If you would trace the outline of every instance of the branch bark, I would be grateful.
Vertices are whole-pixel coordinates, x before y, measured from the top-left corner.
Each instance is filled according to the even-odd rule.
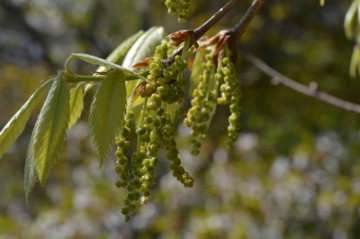
[[[246,54],[245,59],[251,63],[257,68],[264,73],[272,78],[275,82],[283,85],[293,90],[303,94],[314,98],[329,104],[337,107],[341,109],[353,112],[360,114],[360,105],[349,102],[338,98],[323,92],[312,89],[297,82],[287,77],[274,69],[258,58],[251,54]]]
[[[198,40],[202,36],[224,16],[240,1],[238,0],[230,0],[225,6],[220,9],[210,18],[203,24],[201,26],[194,30],[195,35],[195,39]]]
[[[206,32],[218,22],[219,22],[221,18],[227,14],[240,0],[231,0],[228,2],[211,17],[203,24],[199,27],[194,30],[194,31],[195,37],[194,35],[195,40],[197,40],[201,38]],[[171,65],[174,61],[176,55],[180,55],[181,54],[183,50],[183,46],[182,46],[178,48],[178,50],[168,57],[168,59],[164,62],[165,66],[167,66]]]
[[[233,27],[231,31],[235,33],[234,34],[237,40],[240,39],[243,34],[247,28],[249,24],[258,12],[266,0],[254,0],[252,4],[238,23]]]

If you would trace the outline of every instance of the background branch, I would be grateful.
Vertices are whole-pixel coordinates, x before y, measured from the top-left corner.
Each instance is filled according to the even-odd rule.
[[[329,104],[345,110],[360,113],[360,105],[345,101],[323,92],[312,89],[297,82],[285,76],[268,65],[264,62],[258,58],[251,54],[246,54],[245,59],[251,63],[261,71],[272,78],[275,82],[283,85],[293,90],[303,94],[314,98]]]

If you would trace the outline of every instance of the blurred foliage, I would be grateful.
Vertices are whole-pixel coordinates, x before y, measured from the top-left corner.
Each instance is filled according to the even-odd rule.
[[[0,238],[223,238],[312,238],[360,238],[360,146],[359,115],[338,109],[280,86],[275,86],[253,66],[242,60],[240,66],[243,89],[243,128],[234,150],[227,153],[223,138],[228,112],[220,107],[210,129],[210,134],[203,146],[200,156],[195,158],[190,155],[187,129],[180,124],[178,140],[181,155],[185,166],[195,178],[195,186],[191,189],[184,189],[168,172],[166,160],[162,160],[157,170],[157,183],[149,203],[140,210],[129,223],[124,223],[120,210],[125,192],[116,188],[115,157],[110,157],[99,171],[95,151],[90,139],[88,123],[80,121],[69,132],[66,146],[61,158],[56,164],[45,187],[36,186],[28,209],[25,204],[23,185],[23,170],[27,145],[36,117],[32,118],[24,133],[0,162]],[[201,24],[227,1],[192,0],[189,19],[186,23],[178,24],[176,17],[167,15],[163,0],[74,1],[46,0],[1,0],[0,6],[0,129],[42,82],[57,71],[71,52],[82,52],[104,57],[124,39],[141,29],[145,30],[153,25],[163,25],[168,33],[181,29],[194,28]],[[360,80],[350,80],[348,72],[353,43],[345,39],[342,21],[351,1],[328,0],[323,8],[317,0],[287,1],[274,0],[266,2],[239,44],[240,50],[253,53],[284,74],[306,85],[315,82],[321,90],[348,101],[360,104],[359,93]],[[209,37],[224,28],[231,28],[241,17],[252,1],[243,1],[215,27],[209,31]],[[85,65],[77,65],[78,71],[94,70]],[[82,117],[86,120],[88,113],[86,109]],[[89,106],[89,95],[84,105]]]

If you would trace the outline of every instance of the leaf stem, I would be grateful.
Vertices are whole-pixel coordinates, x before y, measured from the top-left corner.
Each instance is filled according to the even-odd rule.
[[[71,61],[75,59],[76,57],[71,54],[67,59],[65,63],[65,68],[68,73],[75,75],[75,73],[70,69],[70,65]]]
[[[69,65],[71,61],[77,58],[83,61],[87,62],[91,64],[103,66],[107,68],[119,70],[129,75],[146,82],[147,83],[153,85],[153,83],[147,80],[147,78],[139,74],[134,72],[131,70],[119,65],[101,58],[87,54],[81,53],[72,53],[68,59],[66,60],[65,67],[68,72],[74,75],[77,75],[70,69]]]
[[[98,76],[91,76],[75,74],[76,73],[69,74],[66,70],[66,72],[64,71],[62,72],[64,80],[68,83],[75,83],[75,84],[83,82],[90,83],[94,83],[99,82],[105,79],[107,77],[102,75]]]

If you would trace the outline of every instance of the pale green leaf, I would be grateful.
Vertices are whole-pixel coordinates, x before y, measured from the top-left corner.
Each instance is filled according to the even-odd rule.
[[[325,2],[325,0],[320,0],[320,5],[323,6],[324,6]]]
[[[147,57],[152,56],[154,52],[156,47],[161,41],[164,37],[165,32],[164,31],[163,27],[153,27],[148,30],[140,37],[137,40],[132,46],[127,53],[124,59],[122,66],[127,67],[132,67],[134,64],[139,62],[143,60]]]
[[[10,147],[23,131],[26,124],[33,110],[41,95],[44,90],[53,80],[49,80],[39,87],[35,92],[19,110],[10,120],[3,128],[0,133],[0,159],[9,147]]]
[[[203,73],[203,66],[202,68],[203,59],[205,55],[206,51],[200,51],[196,52],[195,58],[193,62],[193,67],[190,79],[189,95],[192,96],[192,93],[195,88],[197,88],[197,86],[199,83],[199,78]]]
[[[146,78],[125,67],[121,66],[101,58],[83,53],[72,53],[71,56],[73,59],[78,58],[86,62],[96,65],[104,66],[107,69],[116,69],[136,78],[140,79],[147,80]]]
[[[96,92],[91,106],[89,118],[94,142],[95,145],[100,158],[100,168],[104,160],[107,156],[115,140],[115,138],[120,132],[124,121],[124,117],[126,109],[126,96],[125,77],[123,71],[116,70],[109,73],[105,79],[100,84]]]
[[[102,66],[106,68],[107,69],[117,69],[127,71],[129,70],[125,68],[118,65],[114,63],[98,57],[91,55],[83,53],[72,53],[71,56],[78,58],[86,62],[96,65]]]
[[[152,56],[155,50],[156,46],[160,44],[162,39],[164,38],[165,33],[163,27],[153,27],[147,31],[134,43],[126,55],[123,62],[122,66],[128,68],[132,67],[136,63],[140,62],[146,58]],[[126,87],[129,100],[130,100],[130,97],[138,82],[136,81],[129,81],[126,83]]]
[[[353,54],[352,54],[350,66],[349,71],[351,77],[355,79],[359,72],[360,71],[358,71],[360,63],[360,50],[358,45],[355,45],[353,50]]]
[[[140,31],[135,34],[131,36],[124,41],[116,48],[110,54],[106,59],[106,60],[117,64],[122,65],[122,62],[126,54],[129,50],[130,48],[140,36],[145,32],[142,31]],[[105,67],[101,66],[95,71],[100,72],[106,71]]]
[[[348,39],[352,39],[354,35],[354,26],[356,19],[356,15],[358,11],[358,1],[356,0],[354,0],[347,11],[345,17],[344,24],[345,34]]]
[[[38,176],[37,172],[36,163],[34,157],[34,130],[33,132],[30,141],[27,153],[26,162],[25,160],[24,177],[24,185],[25,193],[26,203],[28,206],[29,201],[29,197],[32,190],[38,180]]]
[[[141,103],[137,104],[131,108],[131,110],[134,114],[135,123],[136,128],[139,127],[140,127],[140,122],[142,114],[144,102],[143,100]]]
[[[84,105],[83,98],[84,97],[82,85],[77,85],[76,87],[71,89],[70,94],[70,112],[68,128],[69,129],[73,126],[81,115]]]
[[[27,157],[32,158],[32,153],[36,163],[37,173],[40,181],[44,186],[44,183],[50,170],[61,152],[61,148],[64,142],[69,120],[69,98],[70,100],[69,92],[60,71],[50,89],[46,100],[42,108],[34,128],[33,145],[29,145],[34,149],[29,148]]]
[[[116,48],[110,54],[106,59],[108,61],[121,65],[124,58],[126,54],[130,48],[139,37],[145,32],[141,31],[140,31],[135,34],[131,36],[124,41]],[[106,72],[107,68],[103,66],[99,66],[96,71],[97,72]],[[94,85],[92,82],[91,84],[87,84],[85,88],[85,93],[89,91]]]

